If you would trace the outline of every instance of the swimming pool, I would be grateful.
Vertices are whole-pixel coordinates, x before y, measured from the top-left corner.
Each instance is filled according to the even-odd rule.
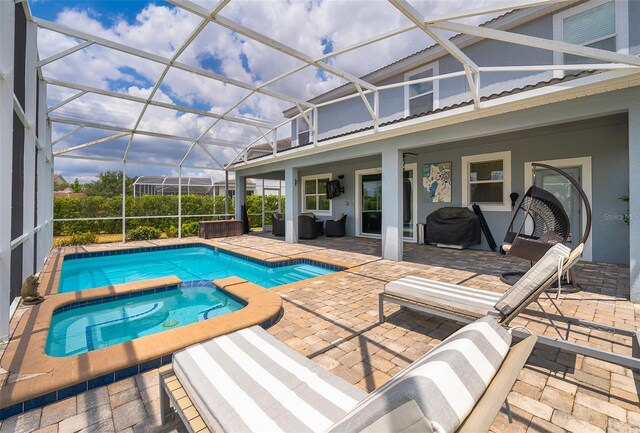
[[[280,263],[270,263],[219,250],[203,245],[187,245],[166,249],[166,247],[137,249],[132,251],[111,251],[95,253],[73,254],[64,258],[58,292],[63,293],[174,275],[184,281],[221,279],[232,276],[236,276],[266,288],[273,287],[332,273],[341,268],[301,259]]]
[[[55,311],[51,321],[45,350],[48,355],[59,357],[74,355],[121,343],[145,336],[237,311],[244,307],[245,303],[216,288],[212,283],[204,281],[187,283],[180,286],[112,296],[82,303],[69,304]]]

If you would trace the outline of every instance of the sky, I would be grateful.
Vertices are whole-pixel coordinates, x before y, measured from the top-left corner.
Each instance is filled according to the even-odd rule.
[[[340,0],[232,0],[221,12],[222,16],[267,35],[315,58],[393,29],[410,24],[409,20],[386,1]],[[32,13],[36,18],[54,22],[170,59],[201,22],[199,17],[162,1],[101,0],[95,1],[61,0],[29,0]],[[266,46],[210,22],[176,61],[247,83],[259,85],[299,65],[299,61]],[[164,69],[164,65],[100,46],[95,44],[43,66],[43,75],[47,78],[82,84],[147,99]],[[247,90],[171,67],[152,99],[218,114],[225,112],[248,94]],[[326,62],[358,77],[433,44],[432,40],[420,30],[413,30],[367,47],[331,58]],[[134,126],[145,104],[86,93],[50,114],[60,118],[73,118],[130,128]],[[149,106],[140,120],[139,129],[195,138],[206,132],[213,122],[212,118],[153,106]],[[344,84],[344,80],[317,68],[308,67],[265,88],[293,97],[305,100]],[[189,150],[190,142],[135,135],[127,159],[152,164],[177,164]],[[236,116],[263,120],[275,124],[283,121],[282,111],[292,105],[288,102],[255,93],[229,114]],[[70,181],[77,177],[81,182],[90,182],[100,171],[121,169],[120,163],[55,158],[55,171]],[[254,127],[221,120],[203,136],[206,140],[247,144],[260,135]],[[45,59],[83,41],[44,29],[38,29],[39,59]],[[469,2],[465,0],[409,0],[424,16],[440,16],[468,9]],[[122,159],[127,145],[128,136],[96,145],[70,154]],[[109,136],[115,132],[86,127],[53,146],[55,151]],[[177,168],[154,165],[127,164],[127,175],[177,175]],[[185,162],[186,165],[215,167],[211,157],[196,145]],[[51,106],[79,92],[58,86],[48,85],[48,105]],[[238,152],[232,147],[205,145],[212,156],[222,163],[230,161]],[[185,169],[182,174],[222,179],[225,175],[219,170]],[[73,126],[55,123],[53,140],[72,130]],[[504,0],[474,0],[474,7],[504,3]],[[218,1],[198,0],[199,4],[211,10]],[[492,16],[483,16],[463,20],[470,23],[480,23]],[[278,130],[278,138],[289,136],[290,129],[284,127]]]

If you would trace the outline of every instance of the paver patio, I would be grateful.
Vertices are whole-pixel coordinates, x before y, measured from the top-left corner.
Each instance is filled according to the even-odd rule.
[[[284,301],[284,316],[268,331],[291,347],[319,363],[335,374],[367,391],[373,390],[460,327],[454,322],[404,310],[390,304],[386,309],[389,320],[378,325],[377,296],[386,282],[410,274],[497,291],[506,289],[498,277],[501,271],[526,268],[527,262],[499,256],[495,253],[469,250],[458,251],[411,244],[405,245],[405,261],[399,263],[380,259],[380,241],[360,238],[319,239],[291,245],[268,235],[227,238],[220,241],[234,248],[245,248],[280,255],[311,253],[320,257],[343,260],[358,266],[336,277],[313,281],[279,291]],[[509,396],[515,422],[509,424],[506,414],[499,414],[491,429],[496,432],[601,432],[640,432],[640,407],[637,388],[640,382],[629,369],[556,350],[537,348]],[[157,370],[148,372],[6,420],[0,424],[0,433],[37,431],[48,432],[142,432],[185,431],[178,420],[160,427]],[[629,302],[629,269],[625,266],[584,262],[578,268],[582,292],[564,295],[560,303],[563,313],[586,319],[636,329],[640,323],[640,307]],[[586,344],[630,354],[629,341],[618,337],[611,343],[611,336],[600,332],[586,330],[573,336]],[[528,311],[512,324],[526,326],[534,332],[552,335],[554,331],[533,311]],[[0,383],[17,379],[8,372],[1,372]],[[163,244],[169,240],[139,243],[139,245]],[[91,250],[111,247],[102,245],[86,247]],[[11,327],[20,319],[17,313]]]

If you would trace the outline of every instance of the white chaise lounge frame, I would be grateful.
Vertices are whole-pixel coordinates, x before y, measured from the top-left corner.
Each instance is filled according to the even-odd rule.
[[[565,316],[551,296],[546,291],[558,278],[559,274],[555,273],[509,314],[502,317],[498,322],[506,326],[529,305],[534,301],[539,306],[540,312],[529,310],[529,314],[545,317],[557,332],[559,337],[555,338],[537,334],[537,344],[563,350],[574,354],[578,354],[611,363],[640,372],[640,331],[633,330],[605,325],[585,320]],[[624,336],[631,338],[631,356],[616,353],[576,343],[568,340],[572,325]],[[379,319],[381,323],[385,321],[384,308],[384,301],[414,310],[466,324],[476,320],[478,316],[442,308],[432,305],[420,303],[413,300],[387,294],[383,292],[379,294]],[[580,244],[571,254],[563,267],[564,271],[569,271],[579,260],[584,245]],[[558,314],[554,314],[547,312],[537,299],[544,292]],[[528,334],[514,328],[513,335],[525,338]],[[567,325],[564,334],[555,322],[562,322]]]

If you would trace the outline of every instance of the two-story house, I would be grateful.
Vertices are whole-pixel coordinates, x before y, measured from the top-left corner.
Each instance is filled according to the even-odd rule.
[[[347,235],[381,238],[384,258],[402,260],[402,241],[416,241],[416,223],[424,223],[428,214],[441,207],[480,205],[494,238],[500,243],[512,219],[512,192],[522,196],[533,181],[531,162],[543,162],[562,169],[578,180],[589,199],[593,213],[592,231],[584,252],[584,260],[631,264],[632,299],[640,299],[640,276],[635,263],[640,254],[640,184],[640,76],[634,66],[640,53],[640,1],[588,1],[555,3],[509,12],[477,27],[447,22],[438,28],[462,32],[447,40],[481,71],[473,76],[452,50],[437,43],[360,78],[376,87],[375,91],[345,85],[308,101],[314,107],[295,107],[284,112],[291,120],[291,138],[277,140],[275,147],[257,143],[229,165],[238,180],[263,177],[286,180],[287,242],[296,242],[296,215],[307,211],[328,219],[347,214]],[[558,196],[571,220],[573,243],[577,242],[587,222],[575,190],[553,172],[539,170],[534,182]],[[584,57],[556,41],[625,55],[629,62],[612,64],[615,59]],[[330,201],[325,197],[324,184],[340,176],[346,193]],[[434,171],[440,183],[434,183]],[[488,248],[485,239],[480,248]]]

